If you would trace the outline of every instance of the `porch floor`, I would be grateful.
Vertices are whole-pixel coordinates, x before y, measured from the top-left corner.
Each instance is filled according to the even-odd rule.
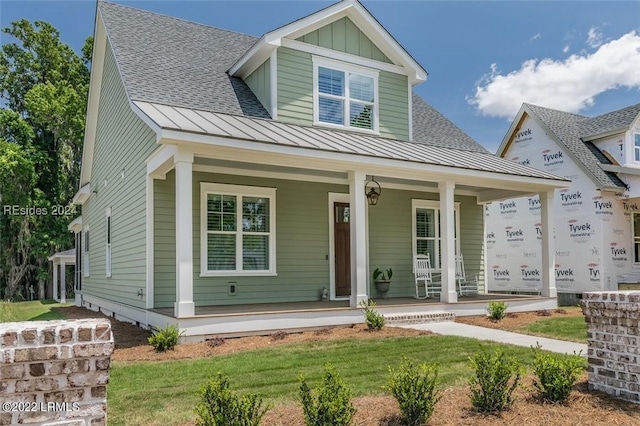
[[[349,300],[340,300],[336,301],[317,301],[247,304],[223,305],[195,306],[195,317],[220,317],[285,313],[332,311],[349,309]],[[411,297],[379,298],[372,298],[383,312],[395,308],[409,308],[413,306],[417,309],[431,305],[440,305],[440,309],[444,310],[459,311],[453,308],[458,305],[475,304],[492,300],[513,301],[539,300],[547,298],[535,295],[519,295],[489,293],[458,297],[458,302],[454,304],[446,304],[441,302],[439,298],[416,299]],[[151,311],[170,317],[174,317],[174,308],[156,308]]]

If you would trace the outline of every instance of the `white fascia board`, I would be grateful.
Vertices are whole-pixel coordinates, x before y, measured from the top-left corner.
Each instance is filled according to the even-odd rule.
[[[157,150],[152,153],[146,161],[147,171],[147,175],[151,176],[156,179],[164,179],[166,175],[174,166],[174,158],[177,152],[177,146],[173,145],[161,145]]]
[[[262,36],[229,70],[229,74],[244,79],[267,59],[273,50],[282,45],[285,37],[292,40],[329,24],[344,17],[349,17],[366,36],[370,38],[375,45],[397,65],[401,65],[413,86],[427,80],[427,72],[389,33],[357,0],[345,0],[328,7],[304,18],[300,19]]]
[[[610,172],[627,174],[632,175],[640,175],[640,168],[621,166],[610,164],[601,164],[601,168],[605,171]]]
[[[87,183],[81,187],[77,192],[72,199],[72,203],[75,205],[83,205],[84,203],[89,197],[91,193],[90,183]]]
[[[301,167],[337,171],[351,170],[360,167],[368,171],[374,170],[375,176],[384,176],[433,181],[450,179],[460,183],[469,184],[474,186],[485,185],[489,187],[529,191],[536,191],[566,187],[569,183],[565,180],[549,179],[515,175],[453,167],[427,164],[423,163],[311,149],[212,136],[164,129],[161,143],[188,147],[197,156],[215,155],[218,159],[238,160],[240,154],[244,160],[262,164],[291,165],[291,157],[295,157],[295,164]],[[225,159],[222,147],[234,149]],[[215,154],[210,150],[213,146],[217,147]],[[255,159],[251,158],[253,152]],[[236,150],[242,150],[241,154]]]
[[[92,169],[92,165],[97,127],[98,114],[105,55],[107,44],[107,36],[103,21],[98,6],[97,9],[94,34],[94,42],[93,47],[87,109],[81,168],[81,173],[79,185],[81,187],[90,182]]]
[[[68,231],[77,233],[82,231],[82,216],[77,216],[73,221],[69,223],[68,228],[67,226]]]
[[[320,23],[326,20],[339,19],[336,15],[351,6],[352,0],[337,3],[324,9],[265,34],[260,39],[229,69],[228,73],[232,76],[240,77],[244,79],[256,68],[268,58],[272,50],[278,47],[282,38],[300,31],[307,32],[313,31],[312,26]]]

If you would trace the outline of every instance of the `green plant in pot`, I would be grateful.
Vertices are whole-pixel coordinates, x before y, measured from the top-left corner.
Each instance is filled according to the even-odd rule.
[[[384,272],[377,267],[373,273],[373,278],[377,289],[381,298],[386,298],[389,290],[393,273],[391,267]]]

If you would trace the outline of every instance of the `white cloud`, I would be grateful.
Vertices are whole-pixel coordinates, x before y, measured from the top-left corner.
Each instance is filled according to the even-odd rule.
[[[615,40],[603,44],[593,53],[574,54],[564,60],[555,60],[548,58],[542,60],[532,59],[525,61],[520,68],[505,75],[499,73],[496,64],[492,64],[490,73],[477,82],[474,95],[467,99],[469,103],[477,108],[481,114],[488,116],[512,118],[517,112],[523,102],[530,103],[571,112],[577,112],[593,105],[595,96],[606,91],[619,88],[640,88],[640,35],[633,31]]]
[[[586,43],[589,47],[596,48],[600,47],[603,43],[603,35],[597,28],[593,27],[589,29],[588,33],[588,37]]]
[[[535,40],[542,38],[542,37],[541,33],[538,33],[533,36],[532,36],[530,40],[532,41]]]
[[[570,49],[570,45],[568,44],[564,46],[562,50],[563,53],[567,53],[569,50]]]

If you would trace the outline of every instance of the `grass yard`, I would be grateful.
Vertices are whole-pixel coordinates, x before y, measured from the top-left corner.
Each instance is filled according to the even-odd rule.
[[[340,340],[286,344],[264,349],[198,359],[161,362],[114,362],[108,390],[108,413],[110,425],[178,425],[195,420],[194,408],[198,400],[198,392],[209,376],[221,371],[229,376],[232,388],[245,392],[257,392],[273,405],[297,400],[298,374],[303,373],[313,382],[319,378],[326,363],[332,363],[357,396],[385,394],[384,387],[388,377],[388,367],[397,365],[402,355],[424,362],[437,362],[440,366],[439,380],[442,386],[464,385],[471,373],[468,358],[482,347],[492,350],[498,346],[528,366],[533,359],[531,349],[484,343],[471,339],[441,336],[412,337],[357,340]]]
[[[524,333],[563,340],[585,343],[587,338],[587,327],[583,317],[573,316],[575,317],[559,317],[539,320],[521,328],[519,331]]]
[[[0,322],[36,321],[45,320],[65,319],[64,315],[57,311],[56,308],[71,306],[71,303],[63,304],[58,303],[53,300],[21,302],[10,302],[0,301]]]
[[[520,333],[581,343],[586,343],[587,337],[587,328],[585,320],[580,307],[564,307],[554,311],[541,311],[533,312],[511,313],[507,309],[507,316],[502,320],[497,322],[491,321],[488,317],[484,316],[458,317],[455,321],[474,325],[499,329]]]

